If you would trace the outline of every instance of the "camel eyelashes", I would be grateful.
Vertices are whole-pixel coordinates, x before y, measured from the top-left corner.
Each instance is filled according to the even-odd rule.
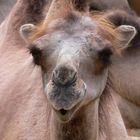
[[[33,58],[35,64],[40,65],[41,63],[42,54],[42,50],[34,45],[32,45],[28,48],[30,48],[30,53],[32,54]]]
[[[101,74],[101,73],[105,68],[111,64],[111,59],[110,58],[113,53],[111,49],[112,48],[107,47],[103,49],[98,52],[96,61],[95,62],[95,71],[94,72],[96,75]]]
[[[101,59],[99,60],[103,63],[102,64],[106,65],[106,66],[110,64],[111,62],[110,58],[113,53],[111,49],[107,47],[108,48],[105,48],[102,50],[98,52],[98,59]]]
[[[111,55],[113,55],[113,49],[112,51],[111,47],[106,47],[97,51],[96,60],[96,62],[101,64],[102,65],[106,65],[106,66],[110,64],[111,62],[111,61],[110,59]],[[91,49],[90,49],[90,51],[95,51]],[[94,55],[93,54],[93,56],[94,56]]]

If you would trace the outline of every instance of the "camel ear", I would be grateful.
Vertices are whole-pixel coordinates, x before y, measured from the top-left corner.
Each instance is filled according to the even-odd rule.
[[[31,37],[33,32],[35,31],[36,27],[35,25],[31,24],[25,24],[21,26],[20,29],[20,34],[21,36],[25,41],[27,44],[29,41],[30,36]]]
[[[124,49],[128,47],[129,47],[129,43],[133,40],[137,33],[136,28],[132,26],[128,25],[122,25],[120,26],[115,29],[116,31],[119,35],[118,49]]]

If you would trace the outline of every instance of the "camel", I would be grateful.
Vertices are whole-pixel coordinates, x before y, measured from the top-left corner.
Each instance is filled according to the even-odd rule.
[[[109,18],[110,20],[111,18],[111,22],[117,26],[119,26],[125,24],[135,26],[138,31],[138,33],[129,46],[131,46],[123,53],[122,57],[115,57],[113,58],[114,60],[109,70],[110,74],[109,75],[111,91],[113,94],[116,100],[121,113],[126,127],[128,130],[129,135],[133,135],[138,136],[140,137],[140,117],[139,119],[140,113],[140,104],[139,99],[140,101],[139,86],[139,62],[138,64],[139,56],[139,41],[140,43],[139,36],[139,29],[140,23],[139,18],[133,10],[129,7],[127,2],[126,1],[122,1],[122,7],[118,7],[120,6],[118,0],[118,5],[115,6],[114,4],[110,6],[110,5],[106,3],[108,1],[104,1],[105,4],[102,3],[101,6],[97,4],[96,6],[96,0],[94,2],[95,4],[93,8],[102,11],[108,12]],[[136,10],[137,13],[139,11],[138,10],[136,2],[138,3],[139,2],[134,0],[130,1],[129,2],[130,6]],[[112,13],[110,9],[113,7],[114,9]],[[129,81],[133,81],[134,82],[129,82]],[[127,8],[122,8],[125,7]]]
[[[84,20],[78,19],[84,15],[76,15],[71,12],[73,8],[71,8],[68,12],[69,6],[63,0],[61,4],[57,1],[55,1],[45,20],[45,24],[44,21],[41,26],[37,27],[32,24],[26,24],[21,27],[20,32],[22,37],[29,46],[31,53],[34,58],[34,63],[37,65],[41,65],[42,69],[43,77],[43,83],[47,98],[52,108],[53,112],[52,116],[54,124],[52,124],[52,129],[56,131],[51,135],[53,139],[57,140],[60,136],[60,139],[72,139],[74,136],[74,139],[78,139],[83,134],[77,135],[74,133],[79,130],[81,126],[77,127],[70,133],[63,131],[65,130],[69,131],[70,128],[77,117],[81,118],[80,115],[87,116],[82,112],[86,112],[89,108],[83,109],[86,105],[90,105],[94,101],[104,96],[104,92],[106,83],[106,79],[102,85],[99,81],[99,85],[96,83],[100,78],[107,79],[106,74],[102,71],[106,71],[108,61],[105,65],[100,64],[96,62],[96,49],[93,51],[95,56],[93,56],[95,63],[91,71],[88,71],[83,69],[85,66],[89,69],[87,65],[82,66],[79,68],[80,62],[79,58],[81,59],[91,66],[87,59],[81,57],[89,55],[86,49],[82,56],[79,56],[81,51],[79,47],[81,47],[80,41],[83,40],[79,37],[78,43],[74,44],[76,43],[72,40],[76,39],[69,36],[71,35],[75,36],[74,32],[77,28],[76,36],[78,40],[78,32],[82,30],[81,27],[84,23]],[[112,40],[117,44],[111,43],[112,37],[110,40],[111,32],[110,35],[104,35],[107,37],[102,40],[100,35],[98,39],[93,43],[105,42],[107,38],[107,44],[111,44],[126,47],[129,43],[134,37],[136,33],[135,28],[130,26],[123,25],[114,30],[112,27],[112,31],[117,31],[118,34],[121,34],[121,38],[119,42]],[[104,56],[104,52],[111,56],[112,51],[104,49],[100,53]],[[97,91],[95,90],[94,97],[91,92],[93,87],[90,84],[95,82],[96,87],[95,85],[94,89],[98,89]],[[102,137],[95,132],[89,139],[97,139],[97,137]],[[105,28],[109,28],[106,30],[101,31],[106,32],[111,29],[105,24],[100,24]],[[97,105],[99,109],[95,114],[99,111],[100,113],[100,107],[103,101],[101,100]],[[91,129],[91,132],[98,131],[96,127],[91,126],[95,129]],[[82,71],[78,72],[79,69],[89,74],[84,75]],[[58,10],[57,10],[58,4],[63,6]],[[79,30],[78,29],[78,24],[83,23],[80,28]],[[79,32],[80,36],[85,37],[81,32]],[[69,42],[74,45],[68,47]],[[83,77],[83,80],[78,77],[82,75]],[[62,48],[62,52],[58,50],[56,46],[61,50]],[[79,46],[78,48],[74,49],[74,46]],[[81,124],[82,126],[82,120],[87,117],[81,119]],[[85,24],[87,28],[90,25]],[[75,55],[80,57],[74,58]],[[67,8],[63,7],[65,5],[67,5]],[[63,32],[61,37],[61,29]],[[85,135],[84,139],[88,139]],[[69,25],[69,21],[72,25],[74,26]],[[92,32],[89,36],[90,36],[94,33]],[[107,46],[104,44],[100,43],[104,46]],[[110,57],[105,56],[106,59]],[[60,132],[57,131],[59,127]],[[57,119],[61,120],[62,122],[60,122]],[[94,76],[96,80],[94,82]],[[93,111],[93,115],[95,110],[91,110]],[[86,125],[89,125],[88,121]],[[85,133],[87,130],[85,127]],[[91,75],[94,74],[93,78]],[[101,118],[100,114],[98,117]],[[94,121],[89,119],[87,120]],[[94,20],[96,21],[96,17]],[[128,34],[126,37],[126,33]],[[98,80],[98,76],[100,77]],[[89,80],[91,76],[91,80]],[[84,84],[86,83],[90,85]],[[67,122],[63,124],[63,122]],[[49,52],[50,54],[46,53]],[[92,45],[90,41],[89,42]]]
[[[140,104],[139,99],[140,101],[139,86],[139,74],[138,76],[139,71],[138,66],[139,68],[139,41],[140,43],[139,36],[139,31],[140,21],[138,16],[132,15],[129,14],[123,10],[117,10],[113,12],[108,12],[108,17],[116,26],[120,26],[123,24],[131,25],[137,28],[137,34],[131,43],[130,42],[130,47],[123,53],[122,57],[118,58],[113,58],[114,62],[110,68],[110,78],[109,76],[110,81],[110,85],[112,89],[113,94],[114,94],[116,99],[124,121],[127,128],[130,129],[134,129],[139,130],[140,126],[140,117],[139,119],[140,111]],[[136,131],[136,135],[140,137],[140,133]]]
[[[129,6],[127,2],[128,1],[116,1],[116,3],[112,0],[110,4],[107,0],[102,2],[103,1],[99,1],[93,0],[93,10],[96,9],[100,11],[108,12],[111,17],[111,22],[118,26],[125,24],[135,26],[138,31],[137,35],[134,39],[129,46],[131,46],[123,53],[122,57],[113,58],[114,60],[109,70],[110,72],[109,76],[110,82],[111,91],[115,97],[121,113],[126,127],[128,130],[129,135],[133,135],[138,136],[140,137],[140,117],[139,119],[140,113],[140,104],[139,99],[140,101],[139,86],[139,78],[138,74],[139,70],[139,62],[138,64],[139,56],[139,47],[138,49],[139,43],[139,29],[140,23],[139,18],[136,14]],[[133,1],[129,1],[129,3],[133,9],[134,8],[138,13],[138,9],[134,7],[139,5],[138,4],[134,3],[139,1],[135,1],[131,0]],[[112,8],[114,12],[110,12]],[[129,82],[129,81],[133,81],[134,82]],[[131,72],[135,72],[134,74]],[[132,75],[134,76],[129,76]]]
[[[25,139],[34,140],[46,140],[48,133],[48,118],[49,110],[42,88],[42,82],[40,73],[40,69],[32,64],[32,59],[31,55],[27,51],[26,45],[19,35],[19,29],[21,25],[30,22],[36,24],[42,20],[44,8],[49,5],[48,1],[43,0],[39,0],[35,3],[31,0],[18,0],[7,19],[1,24],[1,28],[3,32],[0,31],[3,35],[2,38],[0,37],[1,46],[0,49],[0,63],[2,67],[0,67],[0,88],[1,86],[0,93],[0,140],[21,140]],[[36,88],[35,85],[39,85]]]
[[[140,121],[139,117],[140,113],[139,106],[139,94],[138,87],[139,82],[137,80],[137,74],[136,72],[136,77],[129,77],[128,72],[131,76],[133,71],[130,69],[125,69],[132,66],[132,63],[127,61],[130,55],[132,57],[132,61],[134,61],[136,64],[133,63],[134,67],[138,68],[138,63],[135,62],[136,61],[139,59],[136,56],[138,56],[138,50],[136,55],[136,48],[133,52],[133,47],[136,46],[138,46],[139,42],[139,32],[138,32],[137,36],[134,38],[130,45],[131,47],[127,49],[128,50],[124,52],[122,57],[118,57],[114,56],[113,59],[114,61],[109,69],[109,87],[110,92],[114,95],[122,115],[123,119],[125,123],[126,128],[127,128],[130,135],[140,136],[139,130],[140,126]],[[138,30],[139,31],[139,27],[140,23],[139,22],[139,18],[135,15],[131,9],[128,9],[129,13],[129,14],[125,11],[123,9],[121,10],[117,10],[114,12],[108,12],[109,14],[109,19],[111,19],[111,22],[115,24],[117,26],[123,25],[124,24],[131,25],[137,28]],[[136,79],[135,86],[131,83],[127,83],[126,80],[126,79],[130,79],[128,78],[132,78],[132,81],[135,81]],[[131,133],[131,129],[136,129],[136,131],[132,131],[132,134]],[[124,71],[123,71],[119,68],[121,67]],[[125,87],[131,87],[131,89],[127,88]],[[131,93],[133,90],[134,94]],[[125,70],[125,74],[124,73]],[[129,130],[130,128],[130,132]]]
[[[32,128],[31,123],[28,122],[30,121],[25,122],[22,124],[17,124],[17,122],[21,122],[20,109],[14,117],[11,111],[9,114],[10,106],[11,105],[13,105],[13,100],[16,99],[15,105],[22,109],[23,105],[19,105],[20,102],[22,98],[27,99],[28,101],[33,99],[31,99],[25,98],[23,93],[29,94],[29,92],[26,86],[25,81],[24,82],[19,80],[18,86],[23,85],[24,85],[25,91],[21,92],[20,89],[16,90],[18,89],[11,88],[11,90],[7,92],[9,95],[13,95],[10,93],[16,92],[20,93],[19,96],[22,96],[19,98],[18,99],[18,94],[16,94],[12,97],[13,96],[9,96],[9,98],[4,101],[3,102],[1,106],[6,106],[6,104],[8,101],[10,105],[6,107],[5,110],[8,112],[3,113],[4,111],[0,113],[3,114],[4,117],[9,115],[13,117],[10,120],[2,117],[2,126],[3,126],[9,130],[6,137],[6,135],[2,130],[1,133],[1,139],[8,139],[8,137],[9,136],[10,138],[9,139],[17,139],[19,138],[24,139],[25,137],[32,138],[38,138],[40,137],[46,139],[41,135],[47,135],[43,132],[33,136],[29,135],[23,126],[24,125],[25,127],[27,123],[29,128]],[[15,68],[19,66],[13,61],[18,60],[19,57],[21,61],[23,59],[22,57],[23,55],[28,58],[29,57],[28,54],[25,53],[24,50],[20,52],[20,51],[17,53],[21,54],[21,57],[18,56],[14,54],[10,59],[10,55],[14,51],[5,53],[5,50],[6,52],[8,46],[12,46],[12,48],[15,47],[15,43],[19,48],[25,45],[23,41],[18,37],[18,33],[15,34],[16,31],[19,27],[19,26],[25,22],[30,22],[32,21],[36,23],[38,21],[37,18],[30,17],[30,18],[23,21],[18,24],[15,24],[14,20],[11,20],[14,16],[15,15],[19,18],[15,13],[18,8],[13,12],[12,10],[11,14],[12,13],[9,17],[7,21],[8,21],[6,25],[2,25],[2,27],[8,28],[5,26],[8,26],[12,24],[10,23],[9,25],[9,21],[12,21],[15,26],[12,25],[8,31],[8,32],[4,33],[6,34],[6,37],[3,39],[1,40],[3,41],[2,46],[7,46],[1,48],[1,54],[4,54],[0,57],[3,58],[1,62],[4,67],[3,61],[4,62],[9,61],[9,65],[10,63],[14,64]],[[31,122],[38,120],[38,118],[36,118],[31,121],[31,120],[33,117],[32,116],[30,117],[28,116],[32,113],[34,114],[38,113],[33,111],[31,107],[30,109],[34,112],[29,112],[29,115],[23,114],[23,116],[22,117],[26,119],[27,118],[29,117],[30,119]],[[19,71],[22,72],[22,68],[24,68],[24,65],[27,69],[26,73],[29,69],[28,69],[26,64],[22,65],[20,61],[21,68],[15,69],[14,68],[15,74]],[[9,70],[6,72],[4,68],[2,69],[1,67],[1,76],[9,75],[10,76],[8,72]],[[19,128],[17,132],[13,132],[9,124],[12,126],[15,126],[12,128],[18,128],[22,125],[23,129]],[[34,134],[36,130],[37,129],[33,129],[32,131],[30,130],[31,133]],[[8,83],[14,79],[7,78]],[[5,89],[1,91],[2,93],[6,89],[8,89],[8,87],[4,86]],[[35,101],[34,105],[37,107],[37,103],[40,103],[41,102],[39,101],[36,103]],[[16,30],[14,30],[10,31],[10,29],[14,29],[11,27],[16,27]],[[38,124],[39,129],[42,128],[41,123],[40,125]],[[5,123],[7,119],[11,123]],[[38,95],[36,91],[35,97],[38,97]],[[9,68],[11,66],[7,67],[5,63],[5,68]],[[28,74],[29,76],[31,72],[29,70]],[[29,78],[29,81],[31,81],[31,77],[27,77]],[[23,136],[25,132],[28,135]],[[33,87],[33,82],[32,85],[28,85],[31,87]],[[30,91],[34,92],[35,88]],[[10,137],[10,132],[13,135]],[[43,102],[41,104],[45,104],[47,103]],[[44,128],[47,128],[45,124],[45,127],[43,124]],[[5,71],[4,75],[3,75],[3,71]],[[36,76],[32,76],[36,79]],[[42,106],[42,109],[46,109],[45,107],[43,108]],[[13,41],[7,41],[7,40],[11,40],[10,39]],[[8,58],[5,60],[6,56]],[[3,99],[1,96],[1,100],[3,100]],[[18,48],[15,48],[16,52],[17,51],[16,49]],[[45,113],[44,116],[47,116]],[[21,79],[23,78],[21,75]],[[13,40],[17,40],[15,41],[14,42]],[[41,94],[40,97],[42,98]],[[13,31],[14,33],[14,34],[12,33]],[[39,85],[41,85],[40,82]],[[32,101],[29,102],[32,103]],[[40,16],[39,19],[40,21]],[[10,38],[12,37],[13,39]],[[24,105],[27,106],[29,105]]]
[[[66,1],[54,1],[51,6],[43,23],[39,25],[44,17],[45,8],[49,4],[44,0],[36,0],[35,2],[31,0],[18,0],[18,1],[8,17],[1,26],[4,31],[4,35],[1,39],[0,56],[0,63],[2,67],[0,67],[0,140],[21,140],[25,139],[36,140],[40,139],[43,140],[73,139],[78,140],[91,140],[95,139],[102,140],[123,140],[127,139],[127,134],[120,113],[111,93],[108,88],[107,83],[108,70],[111,59],[111,55],[120,52],[117,44],[121,45],[123,49],[127,48],[128,43],[132,40],[136,33],[135,27],[123,25],[114,29],[113,26],[104,19],[95,16],[93,17],[85,13],[79,12],[69,5],[65,4]],[[63,44],[64,51],[58,52],[60,57],[56,67],[56,55],[54,58],[54,64],[51,58],[53,49],[53,47],[47,55],[47,48],[44,44],[43,48],[37,48],[33,42],[37,41],[41,45],[44,38],[46,43],[52,41],[45,38],[53,35],[54,31],[56,31],[53,40],[55,41],[53,46]],[[55,98],[55,92],[52,91],[57,89],[59,85],[58,94],[60,89],[62,89],[62,93],[67,92],[66,96],[62,94],[59,99]],[[77,69],[80,66],[76,56],[80,55],[79,54],[79,47],[83,46],[81,53],[81,59],[84,63],[81,65],[81,69]],[[44,53],[44,57],[49,56],[48,62],[51,59],[53,66],[48,63],[46,67],[46,60],[42,55],[41,51],[45,46],[46,50]],[[70,55],[65,47],[72,40],[76,40],[69,47]],[[87,39],[91,45],[95,43],[96,45],[91,48],[89,44],[84,43]],[[65,29],[62,36],[56,33],[63,29]],[[62,63],[68,61],[68,67],[64,68]],[[50,73],[45,73],[47,68],[51,68]],[[52,89],[52,83],[56,85],[56,89]],[[93,43],[88,34],[92,34]],[[85,72],[94,73],[94,77]],[[77,55],[73,55],[73,50],[78,53]],[[62,24],[70,26],[64,28]],[[58,39],[62,39],[64,36],[64,42]],[[58,11],[57,5],[61,6]],[[81,24],[81,29],[79,28],[78,24]],[[88,45],[89,50],[84,46]],[[130,36],[126,36],[126,31]],[[72,46],[77,46],[75,50]],[[66,55],[66,60],[64,59],[64,55]],[[77,33],[72,31],[78,30]],[[60,17],[60,25],[58,23]],[[47,28],[51,30],[43,30]],[[104,35],[102,31],[106,31]],[[121,39],[119,39],[119,35],[121,35]],[[62,28],[57,28],[58,25]],[[49,36],[45,33],[50,33]],[[55,68],[58,68],[59,73]],[[73,61],[70,60],[74,57]],[[84,55],[90,55],[87,57]],[[98,36],[102,38],[101,40]],[[91,64],[92,61],[93,67]]]
[[[102,11],[107,10],[113,8],[121,8],[130,9],[130,5],[139,15],[139,6],[138,8],[139,4],[138,1],[137,0],[133,0],[129,1],[129,5],[127,0],[108,0],[110,1],[106,0],[89,0],[89,3],[91,10],[97,10]],[[11,9],[16,2],[16,0],[0,0],[0,23],[2,22],[9,13]],[[138,4],[136,4],[137,2]]]
[[[97,0],[99,1],[95,0],[90,0],[89,3],[90,6],[92,10],[98,10],[102,11],[100,10],[110,9],[111,6],[111,8],[113,7],[118,8],[122,6],[123,7],[128,8],[129,10],[129,6],[127,0],[121,0],[117,1],[113,0],[110,1],[106,0],[102,1],[104,0]],[[16,2],[16,0],[0,0],[0,23],[2,23],[2,22],[9,13],[11,9]],[[133,0],[131,0],[131,3],[130,3],[133,7],[133,5],[136,6],[132,3],[134,3]],[[134,8],[137,10],[135,7]],[[49,0],[51,1],[53,0]],[[121,5],[120,4],[121,2]]]

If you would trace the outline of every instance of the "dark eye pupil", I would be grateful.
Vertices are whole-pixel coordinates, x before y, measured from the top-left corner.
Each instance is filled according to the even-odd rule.
[[[31,46],[30,48],[30,52],[32,55],[34,59],[34,63],[38,65],[40,65],[40,61],[41,59],[42,53],[41,49],[36,47],[37,46]]]
[[[99,55],[99,59],[101,60],[103,64],[107,65],[110,64],[110,57],[112,54],[112,50],[109,48],[104,48],[104,49],[100,51],[98,55]]]

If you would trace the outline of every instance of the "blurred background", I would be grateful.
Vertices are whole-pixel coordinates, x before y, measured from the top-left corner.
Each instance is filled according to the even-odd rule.
[[[91,2],[91,6],[92,10],[100,10],[100,11],[113,8],[130,8],[130,7],[135,10],[135,11],[139,16],[140,14],[140,0],[90,0]],[[9,13],[11,9],[17,0],[0,0],[0,23],[2,22]]]

